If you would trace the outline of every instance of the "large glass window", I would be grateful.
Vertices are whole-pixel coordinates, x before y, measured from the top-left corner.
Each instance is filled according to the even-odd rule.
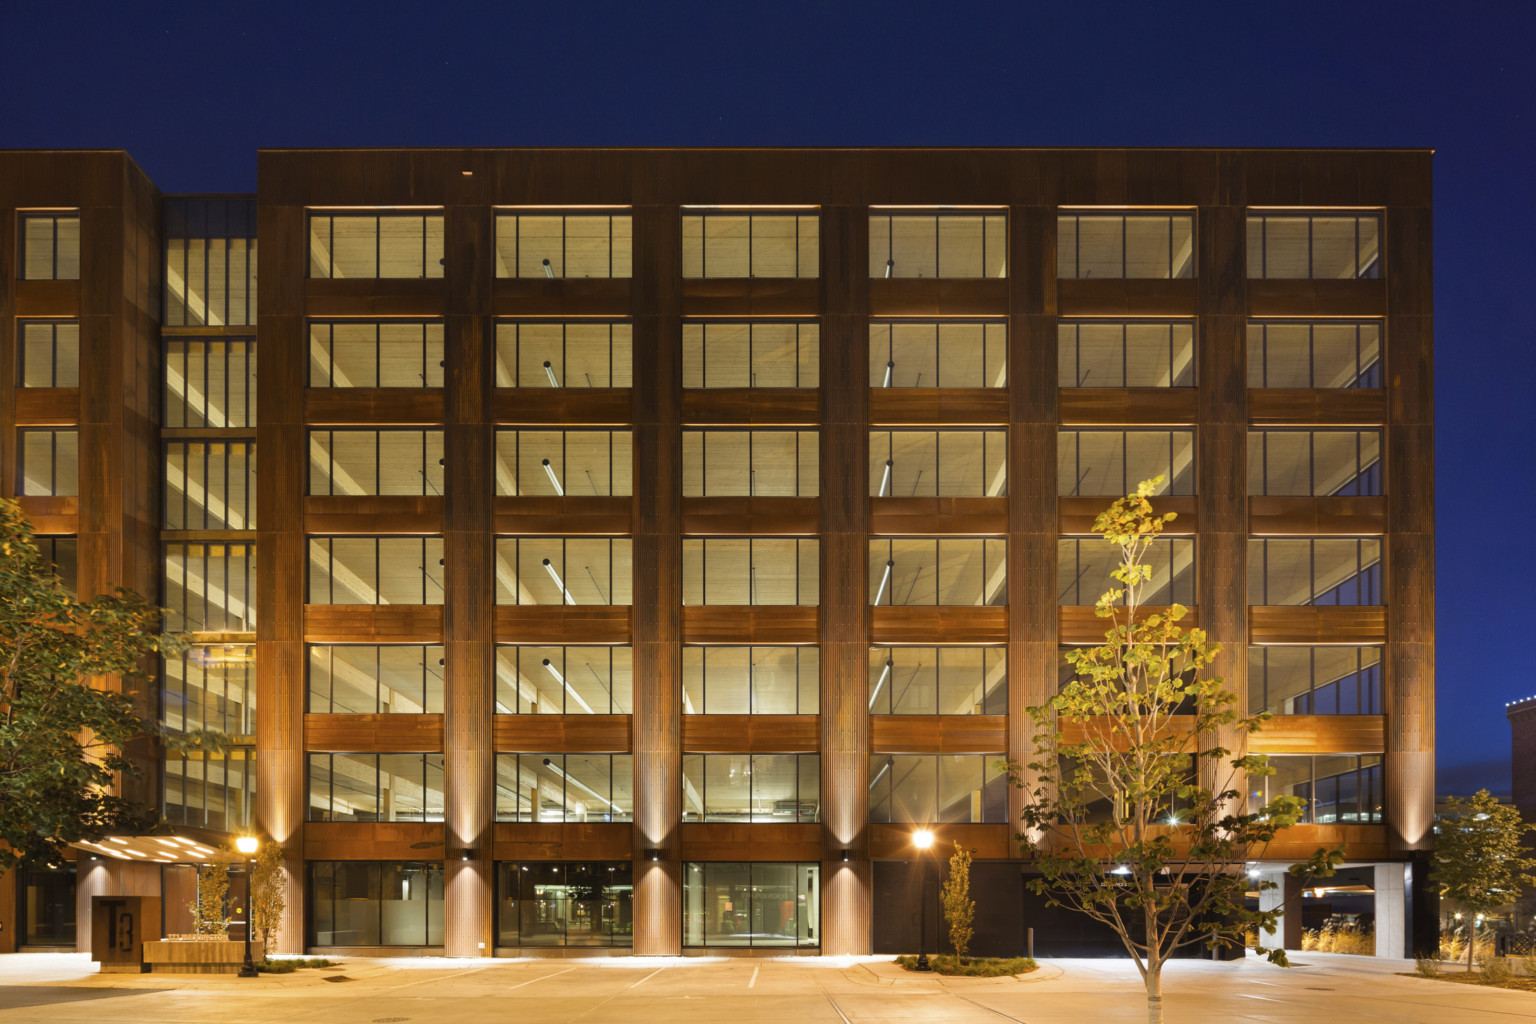
[[[441,946],[444,941],[444,869],[442,863],[339,861],[312,861],[308,863],[310,882],[309,917],[309,946]]]
[[[496,386],[500,388],[629,388],[632,382],[632,328],[629,323],[600,321],[550,322],[525,322],[503,321],[496,325]]]
[[[1058,386],[1064,388],[1159,388],[1196,386],[1194,324],[1190,321],[1144,321],[1086,320],[1061,322],[1058,326]]]
[[[171,632],[253,632],[255,628],[255,545],[246,543],[190,543],[173,542],[165,544],[164,604],[168,611],[164,628]]]
[[[1110,575],[1121,566],[1122,553],[1119,546],[1110,544],[1100,537],[1063,537],[1058,540],[1058,604],[1064,606],[1093,606],[1106,591],[1124,587]],[[1190,605],[1195,604],[1195,542],[1194,538],[1165,536],[1153,540],[1141,558],[1151,569],[1151,578],[1142,587],[1140,602],[1143,606]]]
[[[253,644],[198,644],[188,648],[181,655],[163,659],[161,721],[168,729],[179,732],[212,730],[238,736],[255,735],[255,648]]]
[[[813,388],[819,386],[819,323],[812,321],[783,321],[707,322],[689,321],[682,326],[684,388],[729,388],[762,387]]]
[[[496,821],[508,822],[625,822],[633,819],[633,770],[631,754],[563,753],[525,753],[496,755]]]
[[[1319,824],[1345,824],[1378,823],[1383,820],[1383,757],[1379,754],[1357,755],[1269,755],[1268,764],[1275,772],[1267,776],[1250,776],[1252,803],[1265,804],[1280,796],[1296,796],[1304,802],[1304,812],[1300,822]]]
[[[20,494],[26,496],[70,496],[78,494],[78,430],[71,429],[25,429],[20,431]]]
[[[1249,388],[1378,388],[1382,386],[1381,350],[1381,323],[1372,321],[1270,321],[1249,323],[1247,330],[1247,372]]]
[[[1007,711],[1006,649],[1001,647],[871,647],[869,656],[870,714],[887,715],[1005,715]]]
[[[78,210],[23,212],[18,215],[18,237],[20,244],[20,278],[30,280],[74,280],[80,278],[80,222]]]
[[[444,648],[439,645],[309,645],[308,650],[308,713],[344,714],[441,713],[444,709]]]
[[[1196,487],[1194,431],[1189,429],[1120,430],[1116,429],[1062,429],[1058,437],[1058,494],[1066,496],[1093,496],[1114,497],[1134,493],[1141,481],[1163,477],[1154,494],[1193,495]]]
[[[20,320],[18,324],[20,361],[19,388],[75,388],[79,386],[79,325],[77,320]]]
[[[496,219],[496,277],[503,278],[626,278],[631,276],[631,216],[629,212],[586,211],[582,212],[541,211],[535,212],[514,211],[498,212]]]
[[[496,712],[502,714],[631,714],[633,709],[633,648],[626,646],[518,646],[498,646],[496,656]]]
[[[339,604],[384,605],[441,605],[443,601],[443,539],[436,537],[309,537],[309,582],[308,603],[320,605]]]
[[[819,543],[817,539],[773,538],[683,538],[683,602],[685,606],[716,605],[792,605],[813,606],[819,604]]]
[[[366,211],[324,212],[316,211],[309,214],[310,278],[382,279],[441,278],[443,274],[443,216],[442,212],[414,211],[371,212]]]
[[[1344,646],[1252,646],[1248,648],[1249,686],[1249,709],[1251,713],[1266,711],[1275,714],[1382,714],[1382,649],[1378,647]]]
[[[632,864],[627,861],[608,862],[498,862],[497,867],[497,947],[567,946],[576,947],[630,947],[633,943]]]
[[[16,939],[20,946],[50,946],[74,949],[77,941],[77,908],[76,863],[67,861],[55,866],[32,863],[20,864],[17,869],[16,888],[17,904],[14,918],[17,928]]]
[[[896,387],[1001,388],[1007,385],[1007,328],[1005,322],[965,321],[888,321],[870,323],[870,387],[875,388]]]
[[[870,821],[874,823],[920,824],[981,823],[1002,823],[1007,821],[1007,777],[998,769],[1003,753],[940,755],[879,754],[870,755],[869,769]]]
[[[817,714],[819,709],[819,649],[814,646],[683,646],[682,653],[683,709],[685,714]]]
[[[439,388],[443,386],[444,326],[440,321],[311,321],[309,325],[309,386],[324,388],[376,387]]]
[[[309,495],[439,495],[443,493],[444,461],[443,430],[397,429],[310,429],[309,434]]]
[[[891,606],[938,605],[1006,605],[1006,539],[926,537],[869,539],[869,594],[871,604]]]
[[[256,466],[255,442],[190,442],[172,441],[165,444],[165,473],[164,516],[165,528],[173,530],[249,530],[255,528]]]
[[[1381,277],[1381,215],[1376,212],[1337,211],[1333,212],[1283,211],[1250,211],[1247,218],[1247,265],[1249,279],[1374,279]]]
[[[685,429],[682,434],[683,496],[764,496],[775,497],[816,496],[819,492],[819,432],[815,430],[761,430]]]
[[[1328,537],[1324,538],[1251,538],[1248,542],[1248,597],[1250,605],[1318,606],[1352,606],[1382,604],[1382,540],[1375,537]]]
[[[820,816],[819,754],[686,754],[682,755],[683,821],[690,822],[769,823],[816,823]]]
[[[164,200],[163,220],[166,256],[165,281],[165,325],[170,326],[205,326],[248,325],[256,323],[257,299],[257,259],[256,200],[250,199],[168,198]]]
[[[1251,430],[1247,436],[1248,494],[1253,495],[1336,496],[1382,495],[1381,434],[1379,430],[1293,430]]]
[[[869,274],[871,278],[1001,278],[1007,276],[1007,217],[1005,211],[960,210],[872,209],[869,218]]]
[[[883,430],[870,432],[870,494],[876,497],[948,496],[1000,496],[1007,495],[1006,430]]]
[[[632,435],[630,429],[619,430],[500,430],[496,436],[496,494],[509,496],[632,495]]]
[[[77,538],[72,536],[35,536],[34,541],[38,548],[41,564],[52,566],[62,585],[73,595],[76,591],[78,568],[78,545]]]
[[[819,947],[819,863],[688,862],[683,868],[683,943],[685,947]]]
[[[255,749],[250,746],[229,746],[220,752],[166,753],[163,763],[163,817],[174,826],[190,826],[225,832],[243,831],[252,825],[256,777]]]
[[[434,822],[443,820],[443,755],[439,753],[312,753],[308,754],[309,820],[339,822]]]
[[[1059,279],[1189,279],[1195,277],[1194,215],[1190,212],[1124,212],[1118,211],[1062,211],[1058,217],[1057,262]]]
[[[196,428],[241,428],[254,426],[256,408],[257,362],[255,341],[247,339],[226,340],[166,338],[165,427],[177,429]]]
[[[682,217],[682,277],[687,278],[814,278],[819,276],[819,217],[815,211],[754,212],[746,209],[714,209],[706,211],[686,210]]]
[[[523,537],[496,539],[497,604],[506,605],[631,605],[632,545],[630,538],[576,537]]]

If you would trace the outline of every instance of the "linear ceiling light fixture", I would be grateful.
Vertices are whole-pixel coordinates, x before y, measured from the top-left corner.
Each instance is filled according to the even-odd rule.
[[[547,279],[554,279],[555,276],[553,272],[550,260],[546,258],[542,260],[542,268]]]
[[[619,806],[596,792],[588,786],[571,776],[560,767],[554,764],[551,758],[543,758],[543,764],[569,784],[573,785],[587,792],[600,802],[605,804],[615,811],[620,811]]]
[[[549,659],[544,659],[542,663],[546,670],[557,679],[573,699],[589,714],[596,714],[593,709],[579,694]]]
[[[543,566],[559,588],[566,604],[575,605],[576,603],[549,559],[545,558],[542,562]]]
[[[546,458],[542,460],[542,466],[550,481],[554,487],[558,495],[563,497],[565,493],[560,481],[554,471],[551,465],[550,460]]]
[[[890,582],[895,560],[887,560],[881,582],[877,591],[877,594],[873,603],[879,605],[887,586]]]
[[[886,363],[885,375],[882,387],[889,388],[892,386],[894,367],[894,361],[891,360]]]
[[[891,481],[893,466],[893,460],[888,459],[885,463],[881,484],[879,489],[878,496],[885,496]]]
[[[547,360],[543,362],[543,368],[549,380],[552,387],[559,388],[561,385],[553,371],[551,362]]]
[[[880,677],[871,693],[869,704],[871,711],[875,707],[876,701],[881,690],[891,674],[893,667],[893,659],[888,657],[882,670]]]

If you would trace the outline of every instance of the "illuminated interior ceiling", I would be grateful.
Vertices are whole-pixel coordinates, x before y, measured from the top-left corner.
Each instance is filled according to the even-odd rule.
[[[201,863],[226,852],[218,849],[215,843],[175,834],[163,836],[107,836],[101,842],[81,841],[70,845],[74,848],[93,855],[124,861],[139,861],[149,863]]]

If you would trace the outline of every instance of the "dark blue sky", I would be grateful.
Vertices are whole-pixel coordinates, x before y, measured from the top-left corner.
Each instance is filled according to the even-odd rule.
[[[257,147],[456,145],[1430,146],[1435,148],[1438,476],[1440,790],[1509,789],[1506,701],[1536,693],[1528,646],[1536,637],[1524,513],[1536,508],[1533,407],[1535,334],[1526,304],[1536,279],[1536,5],[1525,2],[1094,3],[1090,0],[996,3],[622,3],[514,0],[498,3],[71,3],[64,0],[11,0],[6,5],[6,88],[0,92],[0,147],[125,147],[165,192],[253,191]]]

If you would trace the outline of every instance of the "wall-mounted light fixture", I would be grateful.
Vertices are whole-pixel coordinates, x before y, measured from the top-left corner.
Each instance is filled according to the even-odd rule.
[[[659,848],[646,848],[643,852],[644,859],[653,862],[660,862],[662,855],[662,850]]]
[[[853,851],[849,849],[843,849],[841,852],[840,858],[843,863],[848,863],[852,861],[852,857]]]

